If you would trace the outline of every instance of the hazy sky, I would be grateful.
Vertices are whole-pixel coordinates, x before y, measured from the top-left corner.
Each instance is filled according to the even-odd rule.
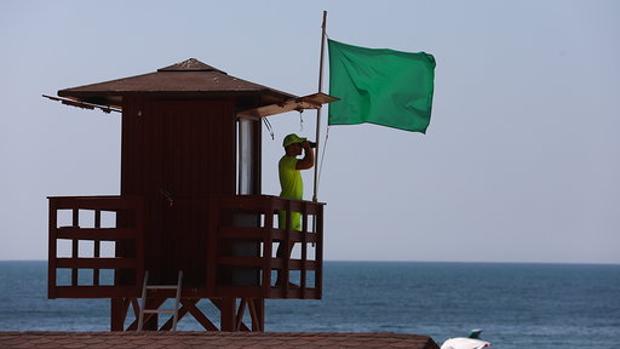
[[[277,1],[175,2],[133,1],[0,1],[0,95],[2,106],[0,121],[0,239],[0,259],[47,259],[47,195],[119,194],[120,116],[62,106],[39,97],[63,88],[149,72],[193,56],[233,75],[300,95],[316,92],[322,10],[328,10],[328,33],[331,38],[356,45],[433,53],[437,61],[433,115],[427,135],[368,125],[331,127],[319,198],[328,203],[325,214],[325,258],[331,260],[520,261],[537,262],[620,262],[620,43],[620,1],[472,1],[315,1],[309,2]],[[263,186],[265,194],[278,194],[276,162],[282,154],[281,139],[291,131],[314,137],[315,112],[305,112],[302,131],[297,112],[271,118],[276,140],[264,133]],[[307,199],[312,191],[310,172],[305,176]]]

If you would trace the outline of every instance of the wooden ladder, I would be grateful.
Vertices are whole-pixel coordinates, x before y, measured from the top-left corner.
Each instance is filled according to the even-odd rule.
[[[142,294],[137,331],[143,331],[144,314],[172,314],[173,318],[172,331],[176,331],[176,327],[178,319],[178,315],[181,293],[183,272],[179,270],[177,285],[148,285],[148,271],[146,271],[144,276]],[[176,290],[176,295],[174,309],[146,309],[147,290]]]

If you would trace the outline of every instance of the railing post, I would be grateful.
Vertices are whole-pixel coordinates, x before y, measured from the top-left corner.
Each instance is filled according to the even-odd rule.
[[[292,226],[292,216],[291,201],[287,199],[286,202],[285,237],[284,242],[280,242],[284,244],[284,256],[281,256],[281,267],[279,280],[281,289],[284,291],[284,297],[288,298],[289,294],[288,290],[289,276],[289,266],[291,250],[290,242],[290,238]]]
[[[301,233],[302,237],[301,250],[301,257],[302,263],[300,273],[300,279],[301,297],[305,299],[306,287],[306,272],[307,250],[307,234],[308,226],[307,207],[308,203],[304,201],[303,205],[302,216],[302,229]]]
[[[95,210],[94,219],[94,228],[96,229],[100,229],[101,227],[101,210]],[[100,283],[100,269],[96,268],[93,271],[93,285],[98,286]],[[96,239],[94,241],[94,249],[93,254],[94,258],[99,258],[100,256],[100,240]]]
[[[265,226],[264,229],[265,233],[263,237],[263,260],[262,267],[263,297],[269,297],[271,289],[271,274],[272,270],[271,266],[272,260],[273,225],[274,206],[272,200],[270,200],[266,210],[264,211],[265,217],[264,222]]]
[[[77,264],[79,246],[78,242],[80,241],[77,239],[72,239],[72,258],[74,263]],[[72,225],[75,229],[79,227],[79,210],[76,206],[72,210]],[[78,268],[72,268],[71,277],[71,282],[72,286],[78,286]]]
[[[57,210],[56,201],[53,199],[49,199],[48,235],[48,298],[52,299],[55,298],[56,277],[57,253],[57,241],[56,237],[57,227]]]
[[[323,205],[317,203],[317,214],[316,225],[315,230],[317,235],[316,236],[317,241],[316,246],[315,257],[317,265],[315,273],[315,287],[317,291],[318,299],[322,298],[322,282],[323,260]]]

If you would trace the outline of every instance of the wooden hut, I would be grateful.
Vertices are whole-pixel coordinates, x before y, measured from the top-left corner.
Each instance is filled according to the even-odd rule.
[[[324,203],[288,200],[261,194],[261,117],[297,109],[317,108],[334,99],[322,93],[301,97],[237,78],[195,59],[190,59],[147,74],[60,90],[56,99],[70,105],[122,112],[121,179],[120,196],[49,197],[49,255],[48,298],[111,298],[111,330],[116,331],[137,329],[139,320],[127,325],[127,314],[131,308],[138,319],[140,313],[144,314],[144,329],[171,329],[174,321],[189,313],[207,330],[237,331],[242,330],[264,331],[265,298],[321,299],[322,289],[323,213]],[[277,226],[277,214],[280,210],[302,212],[303,227],[301,232]],[[161,313],[143,310],[158,309],[167,299],[177,297],[178,304],[169,320],[158,318]],[[220,312],[220,319],[210,319],[195,305],[202,299],[209,299]],[[278,258],[274,253],[278,242],[287,246],[291,240],[299,251],[299,256]],[[70,256],[58,256],[58,243],[70,241]],[[101,243],[113,244],[114,256],[103,257]],[[103,227],[102,215],[114,215],[114,225]],[[142,298],[145,286],[154,284],[171,286],[155,288]],[[275,285],[273,276],[277,271],[288,281]],[[69,216],[69,223],[60,223],[60,215]],[[183,274],[180,288],[170,287],[177,284],[181,270]],[[113,272],[113,280],[104,280],[103,274]],[[70,275],[63,284],[60,276],[63,272]]]

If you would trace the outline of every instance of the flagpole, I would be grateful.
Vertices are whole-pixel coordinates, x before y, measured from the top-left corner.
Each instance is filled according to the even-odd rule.
[[[312,201],[317,202],[318,200],[317,194],[318,190],[317,185],[319,157],[320,136],[321,114],[321,106],[317,110],[316,130],[315,143],[316,141],[315,155],[314,178],[314,189]],[[319,71],[318,90],[320,94],[322,91],[323,73],[324,51],[326,32],[326,27],[327,11],[323,10],[321,42]]]

